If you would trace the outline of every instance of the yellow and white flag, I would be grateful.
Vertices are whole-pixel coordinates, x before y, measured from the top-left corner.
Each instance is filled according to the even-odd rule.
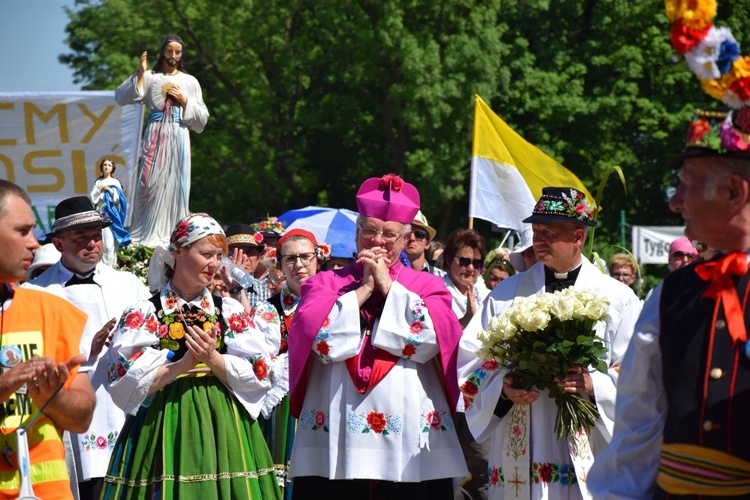
[[[521,221],[530,216],[537,201],[541,196],[543,187],[572,187],[584,193],[591,203],[594,199],[582,183],[574,174],[519,135],[492,111],[480,97],[476,94],[473,137],[469,216],[484,219],[502,227],[522,231],[527,225]]]

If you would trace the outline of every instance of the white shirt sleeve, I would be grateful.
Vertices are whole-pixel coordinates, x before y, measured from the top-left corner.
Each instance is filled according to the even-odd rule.
[[[666,396],[663,386],[661,356],[659,344],[659,289],[646,303],[635,327],[635,331],[620,368],[613,439],[604,451],[598,455],[588,477],[588,487],[595,499],[652,499],[660,458],[660,450],[667,409]]]

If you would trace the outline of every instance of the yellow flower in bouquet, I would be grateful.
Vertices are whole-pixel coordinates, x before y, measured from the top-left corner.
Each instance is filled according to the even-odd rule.
[[[599,416],[596,406],[590,401],[572,393],[568,393],[557,385],[555,378],[564,379],[571,367],[594,368],[606,374],[607,366],[604,358],[608,351],[594,329],[597,322],[604,320],[608,315],[609,303],[608,299],[588,291],[569,288],[565,290],[518,299],[504,313],[490,320],[487,330],[478,335],[482,346],[476,353],[482,360],[494,360],[507,369],[519,387],[528,390],[534,388],[547,390],[558,406],[558,415],[555,430],[559,439],[565,433],[573,436],[581,429],[590,430]]]

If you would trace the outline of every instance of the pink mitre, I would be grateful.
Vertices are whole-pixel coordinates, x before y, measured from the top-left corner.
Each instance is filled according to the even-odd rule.
[[[380,178],[370,178],[363,182],[356,195],[356,201],[358,209],[360,215],[377,218],[386,221],[393,221],[410,225],[420,208],[420,197],[418,191],[413,185],[406,182],[400,177],[394,174],[387,174]]]

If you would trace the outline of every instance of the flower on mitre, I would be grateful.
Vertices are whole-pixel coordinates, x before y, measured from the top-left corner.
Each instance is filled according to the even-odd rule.
[[[411,344],[406,344],[402,350],[402,355],[406,357],[410,357],[415,354],[417,350],[415,346]]]
[[[258,359],[254,361],[253,366],[254,373],[258,380],[263,380],[267,378],[268,374],[268,369],[267,365],[263,359]]]
[[[315,417],[315,422],[317,427],[322,427],[325,425],[326,419],[325,413],[321,411],[317,411]]]
[[[326,341],[321,341],[316,344],[316,350],[323,356],[325,356],[329,354],[330,350],[330,348]]]
[[[404,183],[403,179],[395,174],[388,174],[381,177],[380,186],[383,190],[390,188],[390,190],[396,192],[400,192],[401,188]]]
[[[239,314],[232,314],[228,319],[228,325],[230,330],[237,333],[241,333],[243,331],[247,328],[247,323],[245,319]]]
[[[144,325],[151,334],[153,334],[157,332],[159,327],[159,324],[155,316],[156,315],[151,314],[145,322]]]
[[[176,322],[169,325],[169,336],[173,339],[177,340],[183,338],[185,334],[185,330],[182,324]]]
[[[128,328],[133,329],[139,328],[143,323],[144,319],[144,315],[139,311],[133,311],[126,316],[125,322]]]
[[[689,128],[687,142],[692,143],[699,142],[711,129],[711,127],[707,120],[701,118],[701,119],[691,122]]]
[[[701,31],[687,28],[682,22],[683,21],[679,20],[673,24],[670,31],[672,46],[679,54],[684,54],[694,48],[706,35],[710,29],[710,25]]]
[[[371,430],[377,433],[381,433],[385,429],[386,423],[386,419],[384,413],[379,413],[371,410],[367,417],[367,422]]]
[[[418,320],[411,323],[410,328],[410,332],[414,334],[421,334],[421,333],[424,329],[424,323]]]
[[[432,411],[427,414],[426,419],[428,423],[432,429],[439,430],[442,423],[442,419],[437,411]]]
[[[253,238],[254,240],[258,245],[263,242],[264,237],[263,236],[260,232],[257,232],[253,234]]]

